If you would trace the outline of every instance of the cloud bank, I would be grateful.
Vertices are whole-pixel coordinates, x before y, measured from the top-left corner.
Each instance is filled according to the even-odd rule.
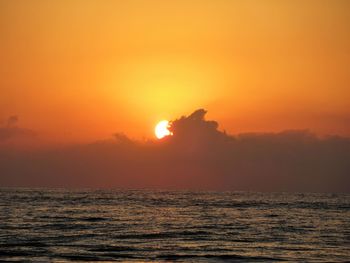
[[[135,141],[122,134],[115,134],[114,139],[87,144],[56,149],[28,152],[11,152],[4,150],[0,151],[0,186],[82,187],[103,188],[147,188],[180,189],[235,190],[270,191],[331,192],[350,192],[350,139],[336,136],[324,138],[320,138],[308,131],[286,131],[278,133],[250,133],[233,136],[218,130],[218,122],[205,120],[206,110],[200,109],[189,115],[172,121],[171,130],[175,134],[161,140]]]

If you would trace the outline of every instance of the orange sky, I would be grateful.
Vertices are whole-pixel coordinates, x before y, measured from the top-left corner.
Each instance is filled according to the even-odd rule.
[[[12,115],[18,115],[21,126],[35,130],[43,137],[61,141],[88,141],[107,137],[116,132],[123,132],[135,138],[152,137],[155,123],[162,119],[170,119],[189,114],[198,108],[208,109],[208,118],[218,120],[220,128],[232,133],[255,131],[278,131],[286,129],[309,129],[321,134],[331,133],[350,136],[350,1],[322,0],[261,1],[201,0],[88,1],[66,0],[55,1],[1,0],[0,5],[0,123]]]

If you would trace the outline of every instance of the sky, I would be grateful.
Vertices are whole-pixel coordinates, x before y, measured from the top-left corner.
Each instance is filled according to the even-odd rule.
[[[133,188],[229,190],[319,192],[349,192],[350,150],[350,2],[346,0],[287,0],[283,1],[275,0],[168,0],[62,0],[58,1],[36,0],[0,0],[0,187]],[[170,135],[158,140],[154,133],[155,125],[162,120],[170,120]]]
[[[0,0],[0,125],[6,125],[11,116],[15,116],[22,128],[34,131],[43,140],[66,143],[82,143],[106,138],[117,132],[122,132],[133,138],[154,138],[154,125],[162,119],[171,120],[200,108],[208,109],[208,118],[218,121],[220,130],[224,130],[231,134],[246,132],[278,132],[290,129],[307,129],[320,135],[333,134],[350,137],[350,15],[350,2],[346,0],[291,0],[281,1],[178,0],[174,1],[148,0],[111,1],[103,0],[93,1],[67,0],[55,1],[33,0]]]

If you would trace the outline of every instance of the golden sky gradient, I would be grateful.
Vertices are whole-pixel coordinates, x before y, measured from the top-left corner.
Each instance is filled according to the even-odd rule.
[[[223,0],[143,0],[90,1],[64,0],[56,1],[0,0],[0,121],[5,121],[10,115],[18,115],[21,126],[35,130],[43,137],[61,141],[88,141],[107,137],[116,132],[123,132],[135,138],[153,137],[153,127],[159,120],[176,118],[200,108],[208,109],[208,118],[217,120],[228,133],[274,131],[289,129],[309,129],[320,134],[337,134],[350,136],[350,1],[325,0],[245,1]]]

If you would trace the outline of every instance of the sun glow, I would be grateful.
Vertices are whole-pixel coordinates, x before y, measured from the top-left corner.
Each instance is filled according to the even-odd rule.
[[[158,139],[161,139],[165,137],[166,136],[172,135],[168,128],[170,127],[169,123],[170,122],[166,120],[162,120],[156,125],[155,130],[155,134]]]

